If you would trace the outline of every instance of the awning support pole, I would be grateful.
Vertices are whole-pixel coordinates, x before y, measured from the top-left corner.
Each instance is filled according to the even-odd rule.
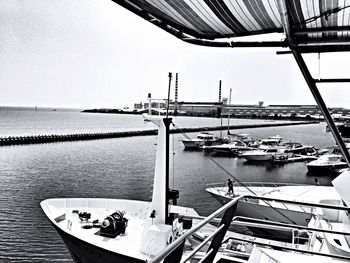
[[[331,131],[334,138],[340,149],[343,156],[349,167],[350,167],[350,155],[342,138],[335,124],[319,91],[316,85],[315,81],[311,75],[305,62],[299,51],[292,49],[292,53],[305,79],[314,98],[318,105]]]
[[[348,78],[329,78],[325,79],[319,78],[321,79],[314,79],[315,83],[349,83],[350,81],[350,79]]]

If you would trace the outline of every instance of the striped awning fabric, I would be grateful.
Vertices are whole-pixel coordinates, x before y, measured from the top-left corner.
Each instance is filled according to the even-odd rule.
[[[276,32],[287,34],[284,46],[303,47],[350,45],[350,0],[112,0],[182,39],[191,42],[201,41],[205,43],[222,42],[222,39]]]

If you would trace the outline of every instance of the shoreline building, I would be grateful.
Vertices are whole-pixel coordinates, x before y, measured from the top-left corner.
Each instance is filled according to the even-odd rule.
[[[222,114],[227,116],[230,112],[231,117],[259,117],[263,118],[272,117],[297,118],[313,118],[322,119],[323,117],[321,112],[317,105],[273,105],[263,106],[261,102],[257,105],[225,105],[224,109]],[[342,116],[350,115],[350,110],[343,108],[336,107],[332,108],[329,108],[330,114],[331,112],[333,118],[338,118]]]
[[[178,101],[177,104],[177,110],[179,115],[196,116],[202,116],[219,117],[222,111],[223,106],[223,102],[190,102]],[[175,106],[174,102],[170,101],[169,110],[174,110]]]
[[[177,107],[178,115],[212,117],[229,117],[227,116],[242,118],[271,118],[275,117],[290,118],[311,118],[322,119],[323,117],[319,108],[315,105],[272,105],[264,106],[262,101],[259,101],[258,104],[252,104],[248,105],[244,104],[233,104],[229,105],[227,98],[223,98],[221,102],[199,102],[177,101]],[[338,107],[331,107],[329,110],[333,118],[338,119],[344,116],[350,116],[350,109]],[[152,103],[152,109],[161,109],[165,110],[167,106],[167,101],[166,100]],[[148,103],[135,103],[135,110],[144,110],[148,109]],[[175,108],[175,102],[170,100],[169,112],[174,112]]]

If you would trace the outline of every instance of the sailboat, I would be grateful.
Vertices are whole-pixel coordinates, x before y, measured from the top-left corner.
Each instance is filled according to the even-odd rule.
[[[172,118],[164,118],[152,116],[148,119],[159,127],[157,150],[152,200],[151,202],[132,200],[88,198],[71,198],[49,199],[42,201],[40,206],[65,243],[74,261],[78,263],[97,262],[144,262],[148,261],[170,244],[189,226],[191,222],[181,221],[174,215],[189,216],[198,216],[194,209],[176,205],[176,192],[169,189],[168,169],[169,163],[169,127]],[[169,203],[171,198],[174,204]]]
[[[153,196],[152,203],[147,204],[140,201],[95,199],[54,199],[42,201],[41,205],[45,213],[65,241],[75,262],[138,262],[151,260],[151,262],[180,262],[179,251],[182,251],[184,241],[199,229],[222,214],[218,229],[204,240],[198,247],[203,247],[209,242],[208,249],[200,262],[222,261],[229,262],[330,262],[350,261],[349,247],[350,223],[349,214],[350,194],[348,190],[350,183],[350,173],[346,170],[334,180],[333,184],[344,205],[306,203],[295,200],[283,200],[273,197],[243,195],[235,198],[204,219],[201,223],[189,229],[173,241],[173,227],[167,223],[168,214],[175,206],[168,209],[166,180],[160,180],[164,183],[161,188],[155,187],[154,192],[160,192]],[[113,0],[118,4],[180,39],[188,43],[211,47],[249,47],[290,48],[279,54],[291,54],[297,63],[348,165],[350,164],[350,156],[317,87],[316,83],[350,82],[350,79],[317,79],[313,78],[303,58],[302,53],[316,53],[350,51],[349,26],[348,12],[350,5],[345,1],[331,0],[327,1],[311,0],[271,0],[259,1],[253,0],[239,1],[235,0],[219,1],[215,0],[195,1],[157,1]],[[318,229],[314,229],[308,240],[310,245],[305,249],[299,249],[298,243],[292,243],[292,247],[280,246],[270,246],[268,239],[262,243],[248,255],[250,261],[235,257],[230,254],[218,253],[222,245],[230,223],[239,219],[235,215],[238,200],[245,198],[255,198],[259,200],[280,201],[293,204],[311,206],[334,211],[335,222],[321,221]],[[97,215],[105,217],[100,225],[108,226],[108,215],[120,221],[121,231],[115,238],[101,235],[101,226],[99,231],[82,228],[86,220],[90,225],[90,217],[95,219]],[[229,38],[266,34],[264,33],[285,33],[283,40],[270,41],[236,41]],[[272,228],[291,227],[285,224],[270,222],[263,224],[259,222],[261,226]],[[162,165],[156,164],[155,183],[159,181],[158,171],[165,172],[166,157]],[[159,138],[165,139],[166,121],[160,124]],[[292,230],[311,231],[311,229],[292,225]],[[186,261],[201,248],[197,248],[182,260]],[[165,151],[164,143],[158,143],[158,150]],[[247,238],[248,242],[257,243],[252,239]]]

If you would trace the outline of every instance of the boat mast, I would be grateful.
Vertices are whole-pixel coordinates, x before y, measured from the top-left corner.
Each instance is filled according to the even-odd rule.
[[[164,118],[163,120],[165,127],[165,178],[166,176],[165,185],[165,192],[166,190],[165,197],[166,195],[165,202],[165,223],[167,224],[171,224],[169,214],[169,194],[170,190],[169,185],[169,179],[170,175],[169,171],[170,167],[169,163],[170,141],[170,125],[172,122],[172,118]]]
[[[166,114],[166,118],[168,118],[168,114],[170,103],[170,90],[171,84],[172,74],[170,71],[168,75],[169,79],[168,92],[167,105]]]
[[[168,92],[168,97],[166,114],[166,118],[163,119],[164,124],[165,128],[165,192],[165,223],[167,224],[171,224],[169,216],[169,194],[170,190],[169,185],[169,179],[170,175],[169,171],[170,167],[169,163],[170,143],[169,144],[170,138],[170,125],[172,121],[172,119],[168,117],[168,112],[170,104],[170,92],[171,84],[172,74],[170,71],[168,75],[169,79]]]
[[[231,102],[232,88],[230,88],[229,103],[228,109],[229,107],[228,114],[228,120],[227,135],[231,134],[230,133],[229,131],[230,127],[230,122],[231,106]]]
[[[157,154],[156,153],[155,171],[153,185],[152,203],[151,208],[152,214],[151,216],[152,220],[152,224],[168,224],[170,220],[169,219],[169,177],[169,163],[170,141],[169,137],[170,125],[172,122],[172,118],[166,118],[157,116],[150,118],[150,121],[159,127],[158,131]]]

